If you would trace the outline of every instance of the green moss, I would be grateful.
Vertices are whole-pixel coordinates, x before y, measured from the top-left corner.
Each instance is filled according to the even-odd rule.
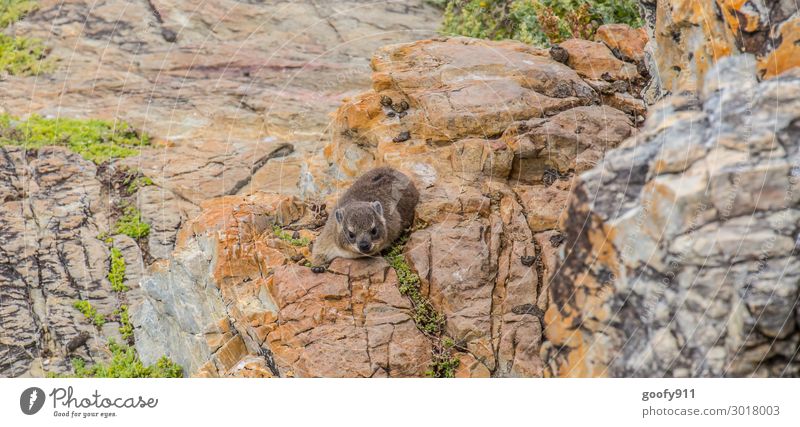
[[[44,118],[35,114],[26,120],[20,120],[6,114],[0,114],[0,145],[13,145],[22,146],[29,149],[36,149],[50,145],[56,145],[65,146],[89,160],[99,164],[107,160],[122,158],[138,154],[141,148],[149,144],[149,137],[144,134],[139,134],[124,122],[113,123],[101,120],[92,119]]]
[[[112,247],[110,251],[110,267],[108,275],[108,278],[111,284],[112,290],[119,292],[124,292],[128,290],[128,288],[124,283],[126,268],[125,260],[120,250],[114,247]]]
[[[644,23],[639,15],[638,2],[635,0],[449,0],[446,5],[441,31],[446,34],[462,35],[496,40],[513,39],[545,47],[572,37],[591,39],[600,25],[611,23],[624,23],[637,28]]]
[[[276,237],[289,243],[294,246],[305,246],[309,245],[310,241],[308,238],[294,238],[293,235],[281,229],[278,225],[273,225],[273,232]]]
[[[134,338],[133,331],[134,329],[129,317],[128,309],[128,305],[121,305],[119,309],[115,311],[115,315],[119,316],[119,320],[120,324],[119,331],[121,335],[124,340],[129,342]]]
[[[107,363],[99,363],[88,367],[83,359],[76,358],[72,359],[73,374],[61,375],[52,374],[48,376],[55,377],[98,378],[179,378],[183,376],[183,368],[165,356],[161,357],[154,365],[147,366],[143,364],[136,353],[134,348],[123,344],[118,344],[112,340],[109,340],[108,348],[111,354],[111,360]]]
[[[89,320],[97,327],[102,327],[105,323],[105,317],[101,314],[93,307],[89,301],[82,300],[78,300],[73,303],[73,307],[79,311]]]
[[[150,225],[147,223],[142,221],[140,211],[133,206],[128,206],[124,208],[124,213],[117,221],[114,228],[116,234],[124,234],[132,238],[137,239],[148,236],[150,229]]]
[[[386,253],[384,257],[397,274],[400,293],[410,299],[413,308],[412,317],[418,329],[434,340],[432,363],[425,375],[433,377],[453,377],[460,361],[451,354],[455,343],[448,337],[442,337],[445,323],[445,318],[441,313],[437,312],[429,300],[420,293],[420,278],[407,263],[403,252],[407,241],[407,237],[403,237]]]

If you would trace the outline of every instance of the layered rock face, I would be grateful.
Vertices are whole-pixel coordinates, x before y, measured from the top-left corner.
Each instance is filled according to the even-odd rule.
[[[32,115],[123,120],[150,135],[154,144],[135,156],[101,167],[59,148],[26,153],[14,148],[0,149],[0,210],[0,376],[43,375],[47,372],[67,372],[69,357],[81,357],[90,364],[105,359],[104,342],[111,337],[120,342],[115,307],[135,303],[140,274],[149,262],[171,257],[179,227],[198,215],[204,199],[267,188],[289,194],[315,194],[329,182],[325,173],[310,174],[330,114],[346,96],[369,88],[369,55],[381,45],[432,36],[441,13],[421,0],[381,2],[250,1],[222,0],[210,3],[180,1],[72,0],[40,0],[37,10],[4,30],[8,34],[43,39],[55,64],[54,72],[30,77],[0,75],[0,112],[22,117]],[[112,229],[118,213],[119,170],[142,172],[156,183],[124,197],[141,211],[141,219],[150,225],[149,237],[138,242],[113,235],[113,245],[122,251],[126,266],[127,297],[112,291],[108,280],[109,246],[97,236]],[[102,328],[94,328],[72,304],[85,299],[108,320]]]
[[[112,205],[116,198],[113,187],[109,183],[110,170],[99,170],[96,165],[65,149],[52,147],[27,152],[15,147],[0,147],[0,295],[0,376],[43,376],[47,372],[63,373],[69,370],[68,359],[78,356],[91,363],[106,359],[105,344],[110,337],[121,343],[118,318],[111,315],[121,304],[135,302],[138,297],[138,283],[144,270],[142,251],[134,240],[124,235],[114,236],[113,245],[119,249],[127,264],[125,285],[131,290],[124,295],[112,291],[107,275],[109,270],[109,246],[96,236],[107,230],[119,214]],[[102,328],[96,328],[72,305],[77,300],[88,300],[100,314],[109,317]]]
[[[797,180],[800,131],[800,77],[796,69],[769,80],[757,82],[758,61],[750,55],[723,58],[707,75],[702,93],[669,98],[652,109],[642,132],[605,156],[604,162],[578,178],[565,221],[564,263],[550,285],[551,303],[545,317],[547,343],[541,351],[550,376],[797,376],[800,370],[797,358],[800,333],[797,328],[800,268],[797,252],[800,188]]]
[[[346,96],[369,87],[369,56],[377,48],[391,42],[416,40],[434,35],[440,12],[421,0],[377,2],[255,1],[220,0],[208,5],[193,1],[153,0],[133,2],[125,0],[39,0],[38,9],[6,30],[17,35],[44,40],[56,70],[36,77],[0,77],[0,111],[22,117],[32,115],[123,120],[152,135],[155,147],[123,161],[124,165],[139,170],[160,185],[160,191],[145,198],[154,209],[139,208],[155,232],[150,252],[156,259],[169,257],[179,225],[195,214],[201,202],[212,197],[248,193],[263,187],[295,194],[313,194],[329,185],[326,175],[308,173],[318,167],[313,160],[331,113]],[[193,213],[186,215],[185,203],[193,204]]]
[[[651,96],[655,98],[670,93],[700,90],[705,77],[714,63],[723,57],[740,53],[751,53],[757,57],[757,74],[759,78],[771,78],[800,65],[800,14],[797,3],[793,0],[766,1],[762,0],[708,1],[682,0],[640,0],[650,34],[650,61],[654,78]]]
[[[405,260],[421,279],[420,293],[445,318],[443,334],[454,342],[453,356],[459,360],[458,376],[542,376],[542,318],[547,306],[547,282],[555,270],[556,252],[562,241],[556,225],[564,207],[573,174],[595,166],[605,152],[633,134],[641,102],[635,91],[645,82],[634,63],[621,60],[603,43],[579,40],[564,43],[559,54],[517,43],[454,38],[383,47],[373,58],[373,89],[345,102],[335,114],[331,141],[324,149],[325,161],[342,188],[365,169],[381,165],[393,166],[409,174],[421,192],[417,223],[405,247]],[[133,309],[138,351],[147,362],[161,352],[184,364],[192,375],[369,376],[419,376],[427,370],[436,343],[415,324],[410,301],[398,292],[396,272],[382,259],[336,260],[327,273],[316,275],[302,265],[308,250],[276,237],[271,224],[298,231],[297,238],[312,237],[327,215],[324,206],[278,194],[259,193],[244,197],[229,197],[208,201],[200,216],[183,227],[172,258],[157,265],[141,285],[147,296],[143,304]],[[333,206],[337,193],[328,194],[325,206]]]

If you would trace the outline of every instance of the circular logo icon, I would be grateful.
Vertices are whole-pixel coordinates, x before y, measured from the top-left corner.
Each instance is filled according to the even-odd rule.
[[[23,391],[20,397],[20,407],[23,413],[27,415],[32,415],[38,412],[43,407],[45,400],[45,395],[42,389],[35,387],[30,387]]]

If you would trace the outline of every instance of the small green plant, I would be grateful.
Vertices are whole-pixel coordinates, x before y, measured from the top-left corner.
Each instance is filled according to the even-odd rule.
[[[93,307],[89,301],[83,300],[78,300],[73,303],[73,307],[77,309],[80,312],[97,327],[102,327],[105,323],[105,319],[103,315],[97,312],[97,310]]]
[[[102,241],[108,245],[110,245],[113,243],[113,239],[107,232],[103,232],[99,234],[95,237],[99,240]]]
[[[600,25],[607,23],[624,23],[634,27],[642,26],[637,0],[448,0],[441,30],[445,34],[461,35],[495,40],[512,39],[541,46],[548,46],[572,37],[591,39]]]
[[[432,305],[419,291],[420,281],[419,276],[413,272],[407,263],[403,254],[403,250],[407,239],[402,237],[385,256],[386,260],[394,269],[398,277],[399,289],[401,294],[408,297],[411,301],[414,309],[412,314],[415,322],[420,330],[431,335],[436,335],[440,334],[444,325],[444,317],[434,309]]]
[[[128,195],[132,195],[139,189],[143,187],[148,186],[155,185],[151,178],[141,175],[137,176],[134,175],[127,177],[123,184],[126,184],[127,186],[126,190]]]
[[[413,308],[412,317],[418,329],[434,340],[432,363],[425,375],[433,377],[453,377],[460,361],[451,354],[455,344],[452,339],[446,336],[442,336],[444,330],[445,318],[441,313],[437,312],[429,300],[420,293],[420,278],[411,268],[406,261],[403,253],[408,236],[403,236],[384,256],[387,261],[397,274],[400,293],[410,299]]]
[[[50,71],[53,67],[53,63],[45,59],[47,50],[40,40],[21,37],[14,37],[0,33],[0,73],[5,72],[14,75],[37,75],[41,73]],[[0,31],[17,21],[39,7],[34,1],[26,0],[0,0]]]
[[[3,29],[11,24],[20,20],[25,16],[38,8],[38,6],[35,1],[29,0],[0,0],[0,29]]]
[[[455,372],[459,365],[459,359],[452,354],[454,343],[449,337],[444,337],[438,344],[434,346],[433,357],[430,367],[426,372],[426,376],[437,378],[451,378],[455,377]]]
[[[136,353],[134,348],[123,344],[119,344],[109,339],[108,348],[111,354],[111,360],[107,363],[99,363],[88,367],[83,359],[77,358],[72,359],[73,374],[61,375],[49,375],[55,377],[98,378],[178,378],[183,377],[183,368],[164,355],[153,365],[145,366],[141,361]]]
[[[294,246],[305,246],[309,245],[310,241],[308,238],[296,238],[291,234],[285,231],[277,225],[273,225],[273,232],[276,237],[289,243]]]
[[[31,38],[15,37],[0,34],[0,72],[6,72],[12,75],[38,75],[52,70],[53,66],[52,62],[45,59],[47,50],[40,40]]]
[[[113,246],[110,251],[110,267],[108,275],[108,278],[111,284],[112,290],[119,292],[124,292],[128,290],[128,288],[124,283],[126,268],[125,260],[120,250]]]
[[[119,331],[122,337],[125,341],[130,342],[133,338],[133,331],[134,329],[129,317],[128,309],[128,305],[121,305],[119,309],[114,312],[115,315],[119,317],[120,326]]]
[[[150,225],[141,219],[141,213],[135,206],[129,205],[124,208],[124,213],[117,221],[114,228],[116,234],[124,234],[132,238],[137,239],[148,236],[150,229]]]
[[[98,164],[111,159],[118,159],[138,154],[141,148],[149,144],[149,137],[145,134],[139,134],[124,122],[113,123],[101,120],[90,119],[46,118],[36,115],[32,115],[26,120],[21,120],[6,114],[0,114],[0,145],[16,145],[31,149],[36,149],[50,145],[56,145],[65,146],[89,160]]]

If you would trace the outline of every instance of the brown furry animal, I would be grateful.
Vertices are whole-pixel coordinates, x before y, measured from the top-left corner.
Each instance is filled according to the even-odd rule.
[[[419,193],[411,180],[401,172],[387,167],[380,167],[367,172],[355,181],[339,200],[323,230],[314,242],[312,256],[312,270],[317,273],[323,272],[330,261],[336,258],[356,258],[375,255],[391,245],[413,223],[415,208],[419,199]]]

